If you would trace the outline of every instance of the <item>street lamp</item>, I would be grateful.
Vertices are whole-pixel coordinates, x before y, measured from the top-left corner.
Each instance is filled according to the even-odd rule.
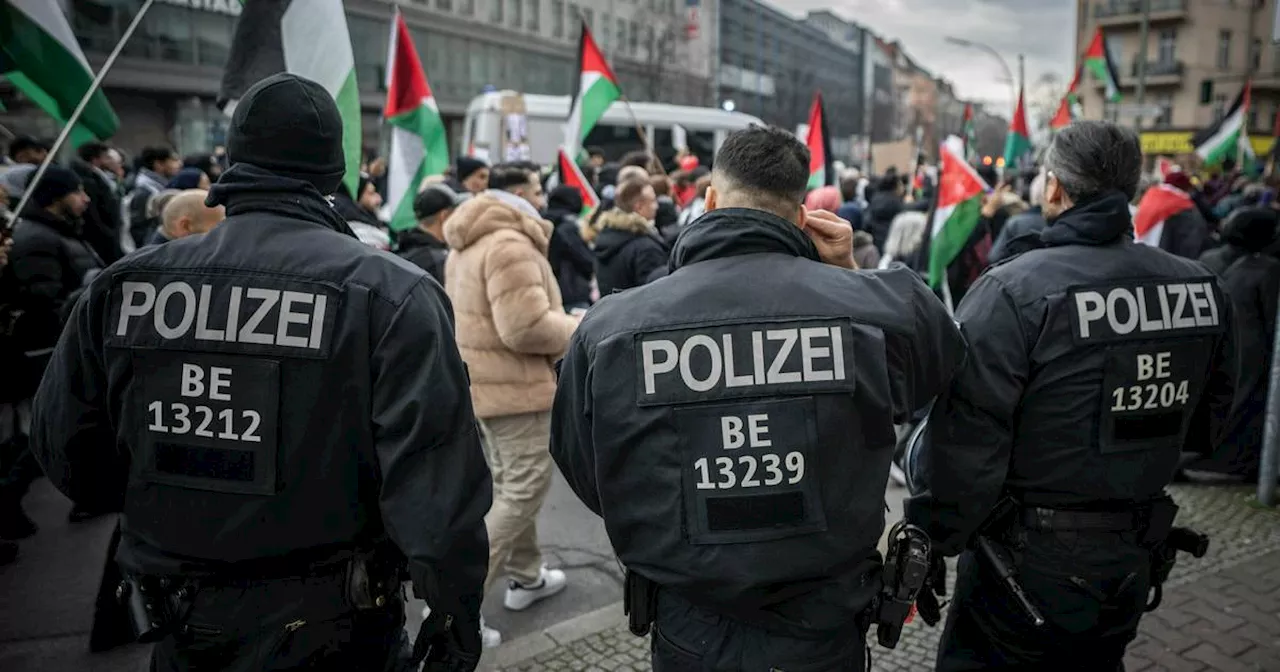
[[[1016,106],[1018,96],[1017,91],[1018,82],[1014,79],[1010,68],[1004,57],[998,52],[988,45],[961,38],[950,36],[945,37],[946,42],[962,47],[976,49],[986,52],[997,60],[1000,64],[1005,74],[1005,79],[1010,83],[1012,104]],[[1023,55],[1019,54],[1020,63]]]

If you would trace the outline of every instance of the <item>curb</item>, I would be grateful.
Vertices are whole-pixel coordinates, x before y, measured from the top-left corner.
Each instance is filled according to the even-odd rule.
[[[620,626],[627,621],[623,609],[623,602],[619,602],[575,617],[548,627],[538,633],[530,634],[505,643],[487,652],[482,656],[480,669],[491,670],[516,665],[583,638]]]

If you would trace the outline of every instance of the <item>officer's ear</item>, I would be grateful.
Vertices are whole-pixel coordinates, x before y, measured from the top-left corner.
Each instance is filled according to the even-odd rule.
[[[714,186],[708,186],[704,200],[704,210],[708,212],[715,210],[717,206],[718,194]]]

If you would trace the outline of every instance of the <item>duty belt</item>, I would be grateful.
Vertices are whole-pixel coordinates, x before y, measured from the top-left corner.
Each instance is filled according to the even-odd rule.
[[[1145,528],[1148,520],[1149,506],[1142,506],[1128,511],[1101,512],[1061,510],[1037,507],[1023,507],[1020,516],[1020,522],[1025,528],[1042,531],[1078,531],[1111,532],[1139,531]]]

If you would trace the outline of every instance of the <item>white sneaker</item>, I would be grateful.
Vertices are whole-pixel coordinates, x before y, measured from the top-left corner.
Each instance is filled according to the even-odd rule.
[[[495,648],[501,645],[502,639],[500,632],[486,625],[483,616],[480,620],[480,625],[482,644],[484,649]],[[422,614],[425,621],[430,616],[431,610],[429,606],[424,606]]]
[[[481,619],[481,636],[483,648],[488,649],[495,648],[501,645],[502,639],[500,632],[495,629],[488,627],[485,623],[483,617]]]
[[[905,473],[898,464],[891,462],[889,474],[891,479],[900,487],[907,487],[907,479]]]
[[[567,579],[565,573],[558,569],[549,569],[544,565],[541,569],[540,577],[534,584],[522,585],[513,580],[509,581],[503,605],[509,610],[516,611],[523,611],[539,601],[561,592],[567,586]]]

